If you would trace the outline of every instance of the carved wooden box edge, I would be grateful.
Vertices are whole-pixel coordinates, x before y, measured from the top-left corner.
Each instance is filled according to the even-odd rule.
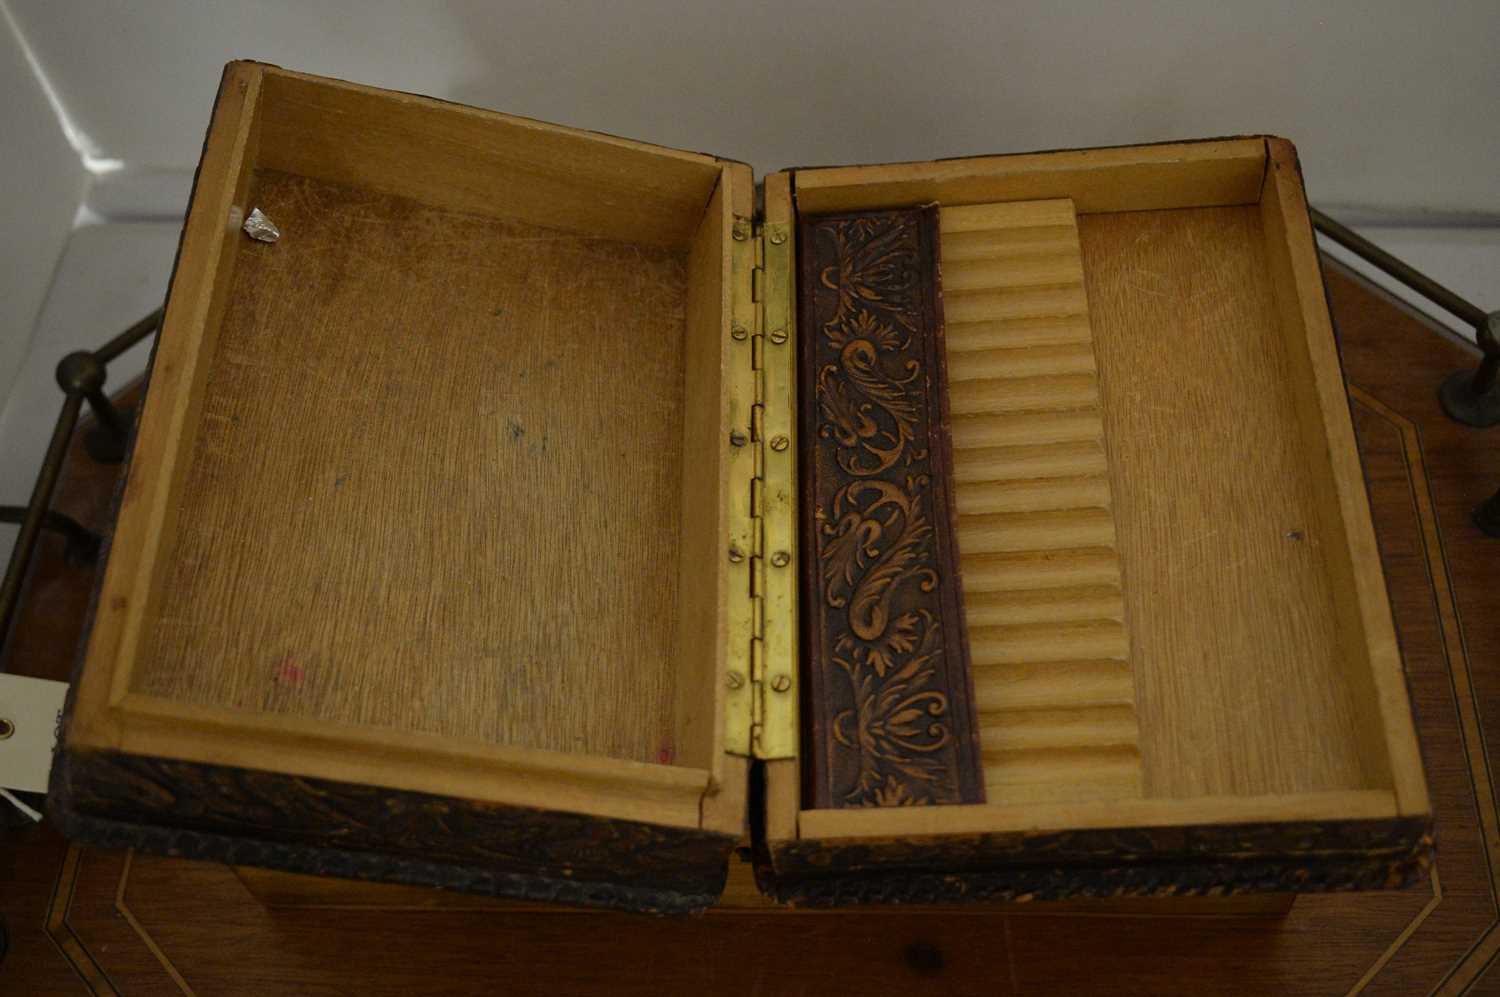
[[[157,854],[327,876],[418,885],[521,900],[658,913],[698,912],[716,903],[722,891],[734,836],[564,812],[484,803],[423,793],[112,752],[62,749],[55,759],[47,802],[48,813],[68,840],[101,847],[130,847]]]
[[[1252,892],[1319,892],[1405,888],[1430,867],[1435,849],[1430,815],[1362,820],[1102,829],[1065,832],[962,835],[943,840],[797,841],[762,843],[756,852],[758,884],[780,902],[809,906],[876,904],[942,904],[1129,896],[1152,897],[1222,895]]]

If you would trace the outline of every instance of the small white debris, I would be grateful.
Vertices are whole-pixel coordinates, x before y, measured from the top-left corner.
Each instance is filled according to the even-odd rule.
[[[266,243],[274,243],[279,239],[281,234],[279,228],[258,208],[254,208],[242,226],[243,231],[251,238]]]

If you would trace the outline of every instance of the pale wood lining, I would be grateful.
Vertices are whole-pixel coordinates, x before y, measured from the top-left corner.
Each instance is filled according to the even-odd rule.
[[[1121,572],[1111,505],[1103,422],[1073,202],[1061,199],[941,208],[940,255],[946,331],[953,337],[947,358],[958,542],[987,801],[992,804],[1051,803],[1140,796],[1142,777]],[[1035,319],[1069,320],[1076,342],[1031,344]],[[1094,568],[1082,579],[1054,570],[1059,558],[1087,556]],[[1010,329],[1019,329],[1020,345],[1011,342]]]
[[[1041,806],[979,809],[930,816],[913,812],[829,818],[823,811],[802,811],[798,833],[807,837],[957,832],[958,825],[978,830],[1088,826],[1077,822],[1208,823],[1229,819],[1222,801],[1255,800],[1276,804],[1267,819],[1351,816],[1338,807],[1376,803],[1374,814],[1386,816],[1397,800],[1379,779],[1366,780],[1340,636],[1342,623],[1322,551],[1343,542],[1317,511],[1334,498],[1307,467],[1327,449],[1308,451],[1291,381],[1312,376],[1289,361],[1267,269],[1258,206],[1091,215],[1080,219],[1089,305],[1100,372],[1117,535],[1123,556],[1125,613],[1130,625],[1145,792],[1148,818],[1129,799],[1054,811]],[[1116,561],[1109,548],[1089,547],[1031,553],[984,553],[984,572],[965,571],[965,589],[1042,590],[1050,586],[1107,587]],[[1091,451],[1083,447],[1060,451],[1056,471],[1079,471]],[[1070,668],[1102,686],[1110,675],[1081,653]],[[1043,460],[1044,447],[1012,447],[1002,463]],[[1081,733],[1107,744],[1117,738],[1102,724]],[[1225,390],[1234,390],[1234,405],[1222,404]]]
[[[728,407],[723,403],[732,290],[729,245],[734,217],[729,183],[721,182],[709,203],[688,258],[689,281],[686,330],[683,343],[685,412],[697,416],[682,419],[682,470],[680,490],[681,549],[678,564],[673,655],[678,671],[675,702],[675,739],[669,747],[680,764],[704,767],[723,766],[715,746],[723,743],[722,677],[726,669],[729,581],[727,559],[719,555],[727,529],[728,447]]]
[[[676,711],[676,764],[710,768],[715,786],[738,796],[740,811],[744,810],[744,787],[725,784],[737,778],[723,752],[729,628],[728,604],[734,568],[723,554],[729,527],[732,455],[727,439],[736,414],[727,399],[735,341],[731,338],[736,279],[730,247],[735,216],[746,217],[753,209],[753,177],[744,164],[725,164],[719,185],[707,207],[688,260],[688,325],[685,336],[685,401],[683,427],[682,545],[678,587],[677,634],[674,655],[678,676]]]
[[[401,94],[265,67],[266,131],[259,166],[416,199],[426,204],[589,235],[684,248],[694,239],[702,213],[718,182],[721,164],[713,158],[543,123],[413,95]]]
[[[701,801],[699,826],[705,830],[734,835],[744,844],[749,845],[750,824],[749,801],[749,784],[751,777],[751,760],[744,756],[719,753],[720,765]]]
[[[1194,732],[1174,754],[1143,743],[1148,769],[1147,798],[1068,805],[798,812],[795,834],[804,838],[871,839],[1013,830],[1370,818],[1430,812],[1335,353],[1293,151],[1282,140],[1198,144],[1199,161],[1177,160],[1178,147],[1077,153],[796,173],[799,211],[863,210],[933,199],[948,205],[1039,194],[1078,198],[1085,273],[1111,444],[1134,433],[1135,446],[1110,464],[1134,470],[1130,496],[1166,492],[1161,469],[1183,461],[1160,451],[1199,437],[1206,461],[1187,470],[1213,491],[1246,480],[1238,461],[1249,461],[1251,488],[1238,487],[1231,533],[1183,531],[1187,520],[1213,525],[1217,518],[1163,504],[1128,514],[1149,531],[1125,539],[1117,503],[1117,532],[1125,545],[1126,589],[1174,590],[1168,579],[1135,578],[1131,544],[1151,555],[1198,552],[1179,584],[1215,592],[1258,563],[1271,574],[1261,583],[1243,587],[1239,611],[1219,614],[1230,633],[1202,631],[1218,654],[1241,645],[1251,632],[1266,635],[1251,657],[1269,667],[1237,672],[1244,696],[1222,696],[1211,688],[1231,673],[1159,667],[1156,650],[1133,650],[1143,691],[1131,689],[1107,659],[1060,662],[1092,696],[1123,699],[1134,691],[1144,738],[1173,737],[1170,714],[1184,710]],[[1106,575],[1108,549],[1088,547],[1029,553],[981,553],[1029,586],[1036,599],[968,591],[965,603],[976,627],[1017,625],[1056,617],[1046,587],[1062,585],[1106,614],[1120,609]],[[1059,313],[1068,297],[1045,293],[1023,299],[1006,321],[949,326],[949,357],[1007,346],[1058,348],[1037,366],[1068,363],[1066,348],[1089,343],[1089,323]],[[1093,484],[1089,450],[1073,449],[1054,458],[1057,475],[1019,489],[1004,479],[957,500],[960,516],[1043,511],[1061,502],[1108,502],[1108,491]],[[1035,446],[1070,443],[1081,422],[1060,412],[1035,441],[1002,420],[983,434],[960,429],[954,440],[988,448],[998,469],[1047,460]],[[1055,226],[1013,239],[990,238],[961,252],[972,260],[994,261],[1056,255],[1062,233]],[[1206,346],[1217,342],[1231,356],[1234,406],[1224,405],[1226,375],[1215,376]],[[773,805],[798,799],[792,771],[767,779]],[[1181,689],[1165,704],[1163,676],[1210,682],[1205,695]],[[1127,608],[1135,636],[1149,630],[1175,641],[1177,624],[1144,623]],[[1188,350],[1188,373],[1151,375],[1151,364],[1182,361],[1181,346]],[[1233,440],[1270,433],[1270,453]],[[1032,369],[1027,376],[1066,378],[1079,372]],[[1112,425],[1121,418],[1155,424],[1151,431]],[[1145,175],[1164,184],[1135,191],[1125,189]],[[784,819],[767,833],[791,838],[791,822]],[[1199,735],[1225,722],[1239,733]],[[1015,176],[1035,167],[1046,179]],[[1225,570],[1204,577],[1207,563]]]
[[[116,747],[123,752],[393,788],[478,801],[570,811],[684,827],[700,827],[700,800],[709,785],[709,773],[704,770],[492,744],[466,738],[338,724],[304,717],[268,714],[206,706],[130,693],[115,714],[120,729]]]
[[[1338,607],[1344,671],[1357,707],[1356,720],[1367,782],[1393,785],[1402,814],[1426,814],[1431,810],[1407,686],[1376,541],[1343,378],[1294,147],[1283,139],[1268,139],[1269,165],[1260,206],[1270,273],[1290,354],[1311,375],[1297,381],[1298,403],[1306,445],[1328,459],[1315,465],[1327,497],[1320,506],[1331,540],[1325,555]]]
[[[156,582],[154,565],[173,505],[170,499],[185,466],[185,438],[206,377],[205,372],[233,273],[235,250],[241,237],[232,223],[236,209],[242,210],[253,166],[259,122],[260,67],[233,63],[225,71],[202,159],[153,364],[152,389],[143,408],[104,577],[94,614],[67,739],[71,746],[118,747],[121,731],[117,706],[127,695],[134,649]]]
[[[984,157],[901,164],[802,170],[796,172],[797,210],[807,213],[825,213],[893,207],[929,202],[952,206],[996,202],[1067,198],[1073,200],[1079,213],[1149,210],[1212,205],[1257,204],[1267,160],[1264,139],[1246,138],[1130,147]]]
[[[1358,714],[1346,677],[1343,629],[1323,551],[1345,543],[1321,519],[1329,495],[1316,469],[1327,464],[1328,442],[1309,446],[1296,403],[1296,386],[1316,373],[1295,359],[1278,320],[1258,207],[1246,206],[1086,217],[1080,225],[1109,435],[1117,519],[1126,568],[1126,606],[1132,623],[1147,796],[1187,797],[1236,793],[1250,795],[1386,787],[1387,781],[1367,778],[1359,759]]]
[[[310,102],[287,99],[274,108],[300,118],[298,142],[329,142],[351,127],[369,100],[385,100],[389,127],[420,122],[433,102],[330,83],[249,64],[232,64],[226,71],[189,220],[135,456],[68,739],[73,749],[108,748],[199,761],[229,763],[526,805],[544,806],[697,827],[704,790],[725,763],[712,748],[703,767],[653,765],[390,730],[350,728],[292,716],[274,716],[159,700],[130,693],[132,660],[160,573],[153,565],[157,548],[170,529],[191,444],[236,255],[244,246],[236,222],[252,198],[251,184],[264,144],[289,139],[275,120],[264,143],[267,110],[260,87],[269,73],[299,81],[299,99],[323,86],[357,95],[340,106],[351,120],[323,131],[307,116],[328,93]],[[432,208],[496,215],[684,249],[693,242],[710,195],[722,181],[736,210],[748,209],[749,185],[728,183],[731,171],[709,159],[438,104],[460,116],[440,120],[431,142],[440,152],[432,158],[421,142],[397,141],[369,175],[329,150],[297,149],[311,173],[346,181],[369,179],[369,189],[428,199]],[[512,200],[482,201],[488,190],[454,193],[452,170],[468,163],[491,189],[509,186]],[[546,175],[562,173],[574,194],[561,200],[558,214],[545,209],[554,192]],[[723,326],[706,303],[700,311],[712,340]],[[497,152],[529,161],[536,173],[509,168]],[[646,192],[644,208],[621,205],[636,188]],[[399,776],[385,773],[389,754],[399,756]],[[689,672],[714,669],[712,659],[686,665]],[[503,141],[484,138],[487,125],[505,132]],[[715,705],[711,739],[721,739]],[[733,823],[721,804],[714,821]],[[453,147],[473,140],[473,156]],[[531,218],[528,197],[543,214]]]

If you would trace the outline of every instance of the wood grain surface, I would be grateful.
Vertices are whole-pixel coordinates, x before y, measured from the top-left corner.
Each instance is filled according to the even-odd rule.
[[[1318,489],[1297,417],[1292,382],[1301,375],[1291,364],[1268,274],[1260,216],[1253,206],[1083,216],[1080,220],[1085,273],[1099,364],[1137,684],[1146,795],[1174,797],[1302,792],[1362,788],[1363,782],[1332,587],[1323,549],[1344,541],[1319,530],[1319,506],[1332,498]]]
[[[670,756],[674,714],[673,637],[681,479],[685,254],[463,214],[288,174],[262,172],[256,202],[283,230],[280,242],[242,247],[165,568],[164,598],[149,623],[132,690],[190,702],[654,762]]]
[[[950,205],[1071,198],[1080,212],[1141,211],[1208,205],[1234,205],[1258,202],[1267,162],[1266,138],[1254,136],[1151,145],[797,170],[798,209],[815,213],[873,209],[934,202]]]
[[[681,248],[689,244],[724,164],[715,158],[406,93],[393,92],[255,63],[232,63],[228,70],[261,80],[261,136],[256,155],[260,166],[410,198],[438,207],[592,236],[602,229],[625,241]]]
[[[1284,815],[1291,803],[1312,804],[1306,819],[1324,820],[1330,804],[1369,791],[1389,814],[1424,811],[1425,794],[1395,784],[1386,744],[1402,745],[1407,722],[1384,708],[1375,673],[1390,633],[1352,579],[1381,574],[1360,555],[1358,480],[1348,481],[1331,441],[1350,433],[1346,403],[1322,400],[1327,379],[1339,380],[1338,360],[1301,307],[1288,205],[1272,212],[1263,204],[1080,215],[1076,218],[1081,260],[1067,265],[1056,253],[1072,210],[1067,201],[957,208],[954,234],[958,290],[944,296],[957,370],[952,380],[956,490],[966,606],[981,599],[970,627],[986,752],[986,779],[1002,781],[988,806],[940,815],[905,809],[859,821],[858,815],[803,811],[799,839],[936,836],[971,830],[1032,832],[1106,826],[1131,827],[1148,811],[1172,810],[1168,825],[1216,823],[1226,800]],[[1041,348],[1044,354],[1015,376],[970,376],[964,365],[970,353],[1003,359]],[[1070,618],[995,624],[993,612],[1023,614],[1059,591],[1082,601],[1059,610]],[[1092,340],[1098,374],[1060,351]],[[1103,607],[1103,618],[1078,620],[1111,590],[1123,593],[1123,607]],[[1051,442],[1029,442],[1020,426],[1036,412]],[[1024,697],[1009,709],[1004,697],[1019,684]],[[1282,183],[1267,180],[1267,198],[1280,198]]]
[[[1317,247],[1295,149],[1287,139],[1267,139],[1268,163],[1259,210],[1266,241],[1266,257],[1292,371],[1308,371],[1311,376],[1289,376],[1313,485],[1321,497],[1316,509],[1318,533],[1339,542],[1325,544],[1323,555],[1332,595],[1341,654],[1340,663],[1350,697],[1364,782],[1392,788],[1401,814],[1429,814],[1431,810],[1394,621],[1389,603],[1350,409],[1324,282],[1320,279]]]
[[[940,252],[945,311],[958,541],[987,803],[1012,804],[1139,797],[1142,782],[1135,695],[1100,399],[1074,203],[1062,199],[942,208]],[[1085,584],[1026,569],[1080,559],[1097,565]],[[1055,339],[1037,343],[1038,326],[1058,332]]]
[[[1500,821],[1489,773],[1500,758],[1492,733],[1500,719],[1500,555],[1472,526],[1469,512],[1496,487],[1500,437],[1447,421],[1437,405],[1436,386],[1450,371],[1473,364],[1475,353],[1335,267],[1328,278],[1367,480],[1437,817],[1438,855],[1433,876],[1410,891],[1302,897],[1285,917],[1140,917],[1034,914],[810,913],[765,912],[677,919],[450,909],[285,910],[262,907],[228,867],[69,847],[45,826],[11,832],[0,848],[0,907],[11,945],[0,967],[0,992],[22,994],[377,994],[448,993],[627,994],[818,994],[887,991],[969,994],[1345,994],[1498,993]],[[59,541],[47,535],[33,571],[15,642],[6,648],[8,670],[61,678],[69,669],[93,572],[64,564]],[[116,470],[91,464],[76,441],[57,506],[95,525],[103,523]]]

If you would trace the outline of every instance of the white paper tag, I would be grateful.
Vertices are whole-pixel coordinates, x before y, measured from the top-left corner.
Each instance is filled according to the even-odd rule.
[[[68,683],[0,673],[0,736],[9,731],[9,736],[0,737],[0,787],[19,791],[46,793],[54,749]]]

